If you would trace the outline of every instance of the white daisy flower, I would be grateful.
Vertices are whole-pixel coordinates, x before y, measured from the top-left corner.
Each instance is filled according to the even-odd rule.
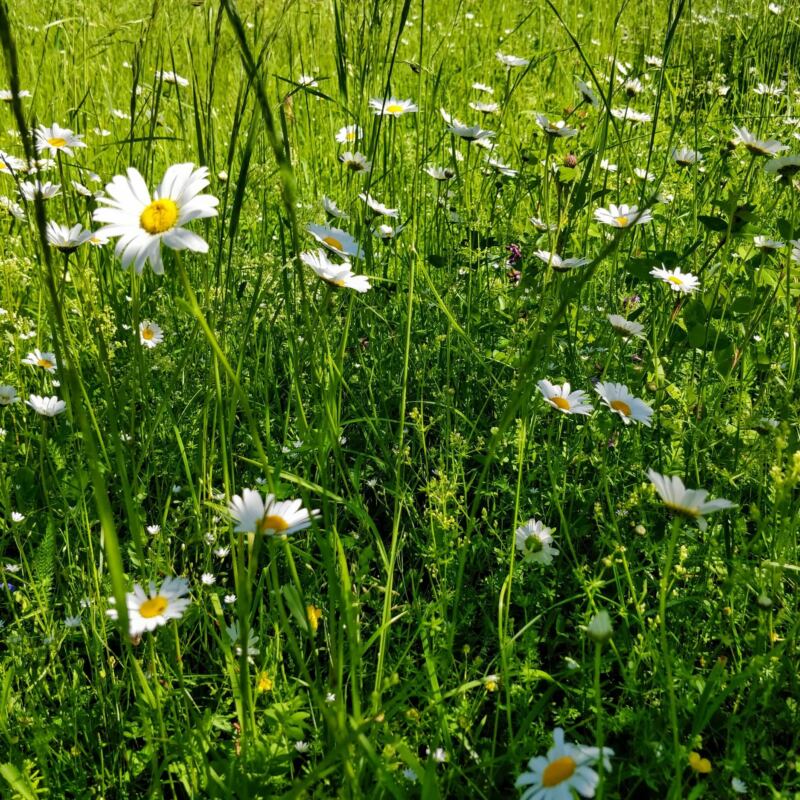
[[[479,82],[474,82],[471,88],[477,91],[482,92],[489,94],[494,94],[494,89],[489,85]]]
[[[398,225],[394,227],[387,224],[380,224],[373,229],[373,235],[378,238],[385,241],[391,240],[397,237],[405,227],[405,225]]]
[[[630,206],[623,204],[617,206],[611,203],[608,209],[600,208],[594,211],[594,219],[603,224],[618,228],[625,228],[632,225],[643,224],[652,221],[652,214],[646,209],[640,211],[636,205]]]
[[[369,106],[377,116],[385,116],[398,117],[408,113],[414,113],[418,111],[418,107],[410,99],[402,100],[392,97],[387,99],[373,98],[369,100]]]
[[[471,142],[484,139],[490,139],[495,136],[495,132],[490,130],[483,129],[479,126],[468,126],[456,120],[454,118],[447,128],[450,133],[466,141]]]
[[[645,55],[644,61],[647,66],[655,68],[663,68],[663,60],[660,56],[652,55]]]
[[[682,273],[680,266],[670,270],[665,268],[663,264],[661,268],[653,268],[650,272],[650,274],[668,284],[673,291],[681,293],[691,294],[700,287],[700,281],[696,276],[690,273]]]
[[[366,173],[371,171],[372,163],[368,161],[365,155],[359,152],[346,151],[338,157],[342,164],[349,170],[356,173],[364,172]]]
[[[19,512],[14,511],[11,515],[12,522],[16,523],[20,523],[25,520],[25,516]],[[10,566],[7,567],[8,571],[15,572],[19,571],[18,565],[14,570]]]
[[[351,144],[359,140],[363,137],[363,129],[357,125],[350,125],[340,128],[337,132],[335,138],[338,143],[345,144]]]
[[[20,184],[19,189],[20,193],[25,200],[30,202],[34,201],[35,196],[38,195],[44,200],[51,199],[60,194],[61,190],[60,184],[54,184],[49,181],[43,183],[38,180],[33,181],[26,181]]]
[[[760,140],[746,128],[734,125],[733,128],[736,142],[745,146],[748,151],[754,155],[773,156],[789,148],[776,140]]]
[[[485,103],[487,102],[470,102],[468,106],[479,113],[488,114],[496,114],[500,108],[499,104],[495,102]]]
[[[349,288],[362,293],[366,292],[371,288],[367,277],[353,273],[350,262],[345,260],[342,264],[336,264],[331,261],[323,249],[319,249],[315,252],[306,252],[301,254],[300,259],[309,267],[323,280],[338,287]]]
[[[672,148],[671,156],[677,165],[684,167],[692,166],[692,165],[703,162],[703,156],[698,152],[689,148],[683,147],[679,148]]]
[[[135,583],[133,592],[127,594],[126,600],[129,622],[129,635],[133,637],[140,636],[143,632],[151,631],[173,619],[179,619],[191,602],[191,598],[186,596],[189,592],[188,582],[184,578],[167,577],[157,591],[154,581],[149,582],[149,594],[146,594],[141,585]]]
[[[764,168],[765,172],[776,175],[783,179],[788,179],[794,176],[800,169],[800,155],[791,155],[773,158],[765,162]]]
[[[623,109],[611,109],[611,115],[620,120],[635,123],[645,123],[653,121],[651,115],[644,112],[639,112],[631,108],[627,107]]]
[[[586,393],[581,390],[571,391],[570,383],[566,382],[562,386],[554,385],[547,380],[539,380],[537,385],[544,399],[555,408],[566,414],[575,414],[588,415],[592,413],[594,407],[587,402]]]
[[[591,261],[587,258],[563,258],[557,254],[542,250],[537,250],[533,254],[549,266],[556,271],[561,271],[565,272],[578,267],[584,266]]]
[[[5,174],[13,176],[16,173],[26,171],[26,166],[25,161],[10,154],[0,150],[0,174]]]
[[[44,397],[33,394],[24,402],[37,413],[43,416],[54,417],[65,411],[66,407],[66,403],[55,396]]]
[[[577,80],[576,85],[580,94],[581,94],[582,101],[591,104],[594,108],[598,108],[600,105],[599,101],[593,89],[585,82],[581,80]]]
[[[623,89],[628,97],[634,97],[641,93],[644,88],[642,82],[637,78],[629,78],[623,82]]]
[[[14,387],[4,384],[0,386],[0,406],[8,406],[17,403],[20,399]]]
[[[495,55],[499,62],[508,68],[515,67],[520,68],[529,66],[530,60],[513,55],[506,55],[499,51],[497,51]]]
[[[706,500],[709,492],[698,489],[687,489],[678,476],[664,476],[649,468],[647,473],[650,480],[666,507],[677,514],[696,520],[701,530],[707,529],[707,523],[703,517],[708,514],[735,507],[734,503],[725,499]]]
[[[209,184],[207,167],[195,168],[191,162],[170,166],[152,197],[142,176],[135,168],[128,168],[126,177],[117,175],[106,187],[107,197],[98,197],[98,202],[108,207],[95,209],[93,217],[96,222],[106,223],[96,234],[119,238],[114,252],[125,268],[133,263],[137,273],[141,273],[148,259],[155,274],[163,274],[161,243],[174,250],[188,249],[200,253],[208,253],[208,245],[201,237],[181,226],[195,219],[217,216],[218,198],[199,192]]]
[[[164,341],[163,331],[158,324],[148,320],[142,320],[139,326],[139,336],[141,345],[149,349],[152,349]]]
[[[241,496],[237,495],[232,498],[228,506],[229,513],[235,523],[234,532],[254,533],[285,536],[308,528],[311,524],[311,518],[320,515],[318,510],[308,511],[302,507],[302,501],[298,499],[293,500],[277,501],[274,495],[268,494],[264,499],[258,491],[250,489],[244,489]]]
[[[424,167],[424,172],[434,179],[434,180],[442,182],[451,180],[455,177],[455,173],[451,169],[432,166]]]
[[[228,594],[224,596],[223,600],[225,604],[230,605],[236,602],[236,598],[237,599],[235,594]]]
[[[517,528],[515,532],[515,546],[525,562],[538,562],[548,566],[552,561],[554,556],[559,555],[559,550],[553,547],[552,529],[544,526],[542,522],[532,518],[523,525]]]
[[[607,319],[617,333],[625,339],[632,337],[643,337],[644,326],[634,321],[629,320],[621,315],[613,314],[608,314]]]
[[[754,237],[753,243],[756,248],[763,250],[777,250],[785,246],[783,241],[770,239],[768,236],[758,235]]]
[[[12,102],[14,98],[14,95],[11,90],[4,90],[0,90],[0,101],[7,102]],[[27,90],[21,90],[17,93],[16,97],[21,99],[31,97],[31,92]]]
[[[556,138],[568,138],[577,135],[577,129],[571,128],[562,120],[555,122],[551,122],[548,117],[542,114],[536,114],[536,121],[545,133]]]
[[[488,167],[497,173],[505,177],[514,178],[518,176],[519,171],[511,167],[507,164],[499,159],[490,156],[486,156],[486,163]]]
[[[616,173],[618,170],[618,165],[610,162],[608,159],[602,159],[600,163],[600,167],[604,170],[611,173]]]
[[[786,86],[783,82],[778,86],[763,83],[759,81],[753,89],[754,93],[763,96],[770,96],[777,97],[784,94]]]
[[[653,413],[653,409],[641,400],[633,396],[624,384],[610,382],[600,382],[595,385],[595,390],[607,406],[621,417],[626,426],[633,420],[649,427],[651,426],[651,417]]]
[[[176,85],[181,87],[185,87],[189,86],[189,80],[172,71],[155,71],[155,77],[157,81],[161,81],[165,83]]]
[[[338,219],[348,219],[349,215],[338,207],[335,201],[326,196],[322,196],[322,205],[327,214],[332,217]]]
[[[47,225],[46,232],[47,240],[50,246],[65,253],[72,253],[81,245],[90,240],[92,236],[92,232],[84,229],[82,225],[79,223],[70,228],[64,225],[59,224],[51,220]]]
[[[109,238],[105,235],[101,234],[96,231],[94,231],[88,241],[92,245],[97,247],[106,245],[109,241]]]
[[[330,251],[339,256],[345,258],[363,258],[363,251],[358,243],[347,233],[341,229],[314,224],[309,224],[306,229],[316,240]]]
[[[50,373],[54,373],[58,366],[55,354],[50,352],[43,352],[36,348],[23,359],[22,363],[40,367]]]
[[[38,154],[47,149],[51,155],[55,155],[60,152],[66,153],[68,155],[73,155],[73,148],[87,147],[86,143],[82,141],[82,135],[74,134],[72,130],[60,127],[56,122],[50,128],[40,125],[36,130],[36,147]]]
[[[375,215],[384,216],[395,218],[399,218],[399,209],[390,208],[376,200],[368,193],[361,192],[358,196],[368,207]]]
[[[10,198],[6,196],[0,196],[0,207],[6,211],[17,220],[25,220],[26,217],[24,209],[20,205]]]
[[[642,168],[634,168],[634,172],[635,176],[641,180],[648,182],[654,181],[656,177],[655,175]]]
[[[591,767],[599,762],[609,772],[611,768],[610,759],[614,751],[604,747],[602,753],[596,748],[576,745],[565,741],[563,729],[558,727],[553,730],[554,745],[549,749],[547,755],[532,758],[528,763],[529,771],[521,774],[514,783],[517,788],[525,788],[519,800],[571,800],[574,791],[583,797],[593,798],[599,781],[599,774]]]

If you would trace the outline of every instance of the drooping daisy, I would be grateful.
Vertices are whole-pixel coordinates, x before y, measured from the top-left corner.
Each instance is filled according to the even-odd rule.
[[[754,155],[773,156],[789,148],[776,140],[760,140],[746,128],[734,125],[733,128],[736,142],[745,146],[748,151]]]
[[[628,319],[620,315],[610,313],[607,317],[615,332],[625,339],[632,337],[643,337],[644,326],[634,321]]]
[[[156,71],[155,76],[156,80],[186,88],[189,84],[189,80],[172,71]]]
[[[399,209],[390,208],[380,202],[367,193],[362,192],[358,196],[376,216],[385,216],[395,218],[399,218]]]
[[[148,595],[139,583],[135,584],[133,592],[126,595],[129,624],[129,636],[136,637],[147,631],[151,631],[173,619],[179,619],[191,602],[188,583],[184,578],[167,577],[157,591],[154,581],[150,581]]]
[[[735,504],[726,499],[706,500],[708,494],[707,490],[693,489],[687,489],[680,477],[662,475],[649,468],[647,473],[650,480],[666,507],[677,514],[687,517],[696,521],[701,530],[705,530],[708,526],[704,516],[725,509],[733,508]]]
[[[402,100],[392,97],[387,99],[373,98],[369,100],[369,105],[375,115],[382,116],[398,117],[408,113],[414,113],[418,111],[418,106],[409,99]]]
[[[582,101],[591,104],[594,108],[598,108],[600,104],[598,99],[593,89],[585,82],[581,80],[577,80],[576,83],[578,90],[581,95]]]
[[[47,240],[50,246],[65,253],[72,253],[81,245],[90,240],[92,236],[92,232],[84,229],[82,225],[79,223],[70,228],[64,225],[59,224],[51,220],[48,222],[46,230]]]
[[[555,122],[551,122],[548,117],[542,114],[536,114],[536,121],[543,131],[550,136],[557,138],[568,138],[577,135],[577,129],[571,128],[562,120]]]
[[[538,562],[548,566],[552,561],[554,556],[559,555],[559,550],[553,547],[552,529],[544,526],[542,522],[532,518],[515,530],[515,545],[525,562]]]
[[[698,152],[689,148],[682,147],[680,148],[673,148],[671,155],[672,158],[678,166],[686,167],[703,162],[703,156]]]
[[[495,55],[499,62],[508,68],[515,67],[520,68],[529,66],[530,60],[525,58],[503,53],[498,50]]]
[[[357,125],[349,125],[340,128],[336,134],[335,138],[338,143],[345,144],[351,144],[357,141],[363,137],[363,131],[361,127]]]
[[[22,363],[40,367],[50,373],[54,373],[58,366],[55,354],[50,352],[43,352],[36,348],[23,359]]]
[[[257,490],[244,489],[241,496],[237,495],[232,498],[228,506],[229,513],[235,523],[235,532],[285,536],[310,527],[312,518],[318,516],[319,510],[308,511],[302,507],[302,501],[298,499],[282,501],[277,501],[274,495],[270,494],[263,498]]]
[[[141,345],[149,349],[155,348],[158,344],[162,343],[164,338],[162,330],[158,324],[148,320],[143,320],[139,326],[139,336]]]
[[[622,418],[623,422],[627,425],[632,421],[638,422],[650,428],[653,409],[643,401],[633,396],[624,384],[609,382],[600,382],[595,385],[595,390],[605,404]]]
[[[653,268],[650,272],[650,274],[668,284],[673,291],[681,293],[692,294],[700,285],[700,281],[696,276],[690,273],[683,273],[679,267],[669,270],[662,264],[662,268]]]
[[[18,402],[20,399],[15,389],[11,386],[3,384],[4,385],[0,385],[0,406],[8,406]]]
[[[346,151],[338,157],[341,163],[349,170],[356,173],[363,172],[367,173],[371,171],[372,163],[368,161],[365,155],[359,152]]]
[[[51,199],[60,194],[61,188],[60,184],[54,184],[49,181],[43,183],[38,180],[33,181],[26,181],[20,184],[19,189],[20,193],[25,200],[30,202],[34,201],[35,196],[39,195],[44,200]]]
[[[584,266],[591,261],[587,258],[563,258],[557,254],[542,250],[537,250],[533,254],[556,271],[561,271],[565,272],[578,267]]]
[[[330,217],[338,219],[348,219],[349,215],[338,207],[335,201],[326,196],[322,196],[322,202],[323,208]]]
[[[468,142],[473,142],[484,139],[490,139],[495,136],[495,132],[490,130],[483,129],[479,126],[467,126],[455,119],[448,126],[448,131],[452,134]]]
[[[135,168],[128,168],[126,177],[117,175],[106,187],[107,196],[100,197],[97,201],[107,207],[95,209],[93,217],[96,222],[108,223],[95,233],[118,238],[115,253],[125,268],[133,263],[137,273],[141,273],[148,259],[155,274],[163,274],[161,243],[174,250],[188,249],[200,253],[208,253],[208,245],[201,237],[181,226],[195,219],[216,216],[218,200],[211,195],[199,193],[209,184],[207,167],[195,168],[191,162],[169,166],[152,197],[142,176]]]
[[[369,279],[365,276],[353,273],[350,262],[346,260],[341,264],[336,264],[331,261],[323,249],[319,249],[315,252],[306,252],[301,254],[300,259],[315,272],[320,278],[333,285],[340,287],[353,289],[363,294],[370,289]]]
[[[529,771],[521,774],[514,783],[517,788],[527,787],[519,800],[572,800],[573,790],[583,797],[593,797],[599,781],[599,774],[591,767],[600,762],[602,767],[610,771],[610,758],[614,751],[607,747],[600,752],[598,748],[576,745],[565,741],[563,728],[558,727],[553,730],[554,745],[549,749],[547,755],[532,758],[528,763]]]
[[[347,233],[341,229],[314,224],[309,224],[306,229],[319,243],[335,254],[345,258],[363,258],[363,251],[358,243]]]
[[[63,128],[54,122],[50,128],[40,125],[36,130],[36,150],[40,153],[47,149],[52,156],[62,152],[73,156],[73,148],[87,147],[86,143],[82,141],[82,135],[76,134],[70,129]]]
[[[587,402],[586,393],[581,390],[571,391],[570,383],[566,382],[562,386],[554,385],[547,380],[539,380],[537,385],[544,399],[555,408],[566,414],[575,414],[588,415],[592,413],[594,407]]]
[[[37,395],[31,394],[25,403],[37,413],[43,416],[54,417],[63,412],[66,408],[66,403],[55,396],[44,397]]]
[[[650,211],[645,209],[640,212],[636,205],[630,206],[623,204],[617,206],[611,203],[608,209],[603,208],[595,209],[593,217],[599,222],[618,228],[625,228],[637,224],[644,224],[653,220]]]

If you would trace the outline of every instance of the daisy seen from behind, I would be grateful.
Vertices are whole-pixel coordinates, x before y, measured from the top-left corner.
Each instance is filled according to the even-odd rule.
[[[188,583],[184,578],[170,577],[165,579],[158,590],[152,580],[149,584],[149,593],[146,593],[140,584],[135,584],[133,592],[126,594],[130,637],[136,637],[147,631],[151,631],[173,619],[179,619],[191,602]]]
[[[174,250],[188,249],[200,253],[208,253],[208,244],[198,235],[182,227],[192,220],[216,216],[218,201],[215,196],[199,193],[209,184],[208,169],[204,167],[195,168],[193,163],[180,163],[168,168],[156,190],[151,194],[141,174],[134,168],[128,168],[126,176],[116,176],[106,187],[107,195],[97,199],[104,207],[94,210],[93,220],[106,224],[95,233],[100,236],[119,237],[114,252],[121,259],[123,267],[134,265],[137,273],[141,273],[147,260],[156,274],[163,274],[161,243]]]
[[[654,268],[649,272],[653,276],[668,284],[673,291],[681,293],[690,294],[700,287],[700,281],[696,276],[690,273],[683,273],[679,267],[669,270],[662,264],[662,268]]]
[[[528,763],[529,772],[524,772],[516,779],[515,786],[524,790],[520,800],[572,800],[574,791],[583,797],[594,797],[600,778],[594,767],[599,761],[607,771],[611,771],[610,758],[613,754],[613,750],[603,747],[602,754],[598,748],[581,746],[565,741],[563,728],[558,727],[553,730],[553,746],[548,750],[547,755],[534,757]]]
[[[708,491],[699,489],[687,489],[679,476],[665,476],[648,468],[648,476],[665,506],[672,511],[680,515],[696,521],[701,530],[706,530],[707,523],[703,516],[719,511],[735,507],[734,503],[726,499],[720,498],[707,501]]]
[[[777,155],[778,153],[788,149],[788,146],[782,144],[776,140],[760,140],[745,127],[733,125],[736,144],[742,144],[752,155],[771,156]]]
[[[609,382],[601,382],[595,385],[595,390],[606,405],[614,412],[618,414],[627,426],[632,421],[638,422],[650,428],[653,409],[643,401],[633,396],[624,384]]]
[[[56,123],[49,127],[41,125],[36,129],[36,152],[41,153],[46,150],[52,155],[62,152],[73,156],[73,148],[87,147],[86,143],[82,141],[82,135],[76,134],[70,129],[63,128]]]
[[[537,562],[547,565],[551,564],[554,556],[559,555],[559,550],[552,546],[553,540],[551,528],[544,526],[542,522],[532,518],[523,525],[517,528],[515,532],[515,546],[525,562]]]
[[[234,531],[244,533],[285,536],[310,527],[312,518],[318,516],[319,510],[309,511],[303,508],[301,499],[277,501],[273,494],[268,494],[265,498],[255,489],[244,489],[241,495],[234,496],[228,504],[228,511],[235,524]]]
[[[631,337],[643,337],[644,327],[642,324],[628,319],[620,315],[614,314],[608,314],[607,319],[616,333],[626,340]]]
[[[549,380],[539,380],[537,385],[544,399],[553,407],[566,414],[575,414],[588,415],[592,413],[594,407],[587,402],[586,393],[581,390],[571,391],[571,386],[568,381],[561,386],[552,384]]]

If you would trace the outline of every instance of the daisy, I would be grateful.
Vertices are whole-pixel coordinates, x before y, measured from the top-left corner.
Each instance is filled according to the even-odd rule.
[[[371,288],[367,277],[353,273],[350,262],[346,260],[341,264],[331,262],[324,250],[320,249],[315,252],[306,252],[301,254],[300,259],[322,279],[335,286],[353,289],[361,293],[366,292]]]
[[[785,82],[777,86],[766,84],[762,82],[758,82],[756,86],[753,89],[754,93],[764,96],[770,96],[777,97],[782,95],[785,91]]]
[[[149,596],[139,583],[135,584],[133,592],[126,595],[129,624],[129,636],[136,637],[147,631],[151,631],[173,619],[179,619],[192,601],[187,597],[189,590],[188,582],[183,578],[170,577],[165,579],[158,591],[153,580],[149,584]]]
[[[90,240],[92,236],[92,231],[84,230],[82,225],[78,223],[71,228],[57,223],[52,220],[48,222],[46,232],[48,242],[50,246],[67,254],[73,252],[81,245]]]
[[[652,426],[650,420],[653,413],[653,409],[641,400],[633,396],[624,384],[610,382],[601,382],[595,385],[595,390],[607,406],[621,417],[626,426],[633,420],[648,427]]]
[[[11,515],[12,522],[16,523],[20,523],[25,520],[25,516],[19,512],[14,511]],[[19,571],[19,565],[13,570],[9,565],[7,568],[8,571],[15,572]]]
[[[416,113],[419,107],[409,99],[401,100],[392,97],[387,99],[373,98],[369,100],[369,106],[377,116],[387,116],[398,117],[408,113]]]
[[[54,373],[58,366],[55,354],[50,352],[43,352],[36,348],[23,359],[22,363],[34,366],[38,366],[50,373]]]
[[[228,511],[235,523],[234,532],[254,533],[285,536],[308,528],[311,524],[311,519],[319,514],[318,510],[308,511],[302,507],[302,501],[298,499],[282,501],[277,501],[272,493],[263,498],[257,490],[244,489],[241,496],[235,495],[229,503]]]
[[[544,399],[555,408],[566,414],[575,414],[588,415],[593,411],[593,407],[586,402],[586,394],[583,390],[570,391],[571,387],[568,381],[561,386],[554,385],[547,380],[539,380],[537,385]]]
[[[318,83],[313,76],[305,74],[301,74],[296,82],[302,87],[317,88],[319,84]]]
[[[784,246],[784,242],[779,240],[773,240],[768,237],[762,235],[758,235],[754,237],[753,243],[756,248],[763,250],[778,250]]]
[[[530,60],[520,57],[512,55],[506,55],[499,51],[497,51],[495,55],[499,62],[508,68],[515,67],[526,67],[530,64]]]
[[[631,98],[636,96],[642,92],[644,87],[638,78],[631,78],[624,81],[623,87],[627,96]]]
[[[20,398],[14,388],[8,385],[0,385],[0,406],[8,406],[18,402]]]
[[[474,82],[471,88],[477,91],[482,92],[489,94],[494,94],[494,89],[489,85],[479,82]]]
[[[451,169],[432,166],[429,166],[423,169],[430,177],[437,181],[445,182],[446,181],[451,180],[455,177],[455,173]]]
[[[611,314],[606,317],[613,328],[615,332],[625,339],[632,337],[643,337],[644,326],[636,322],[616,314]]]
[[[541,521],[534,519],[529,519],[525,524],[517,528],[515,534],[515,546],[522,556],[525,562],[538,562],[548,566],[552,561],[554,556],[558,555],[559,551],[552,546],[553,538],[551,528],[545,527]]]
[[[793,177],[800,169],[800,155],[790,155],[788,156],[777,157],[765,162],[764,169],[766,173],[777,175],[784,180]]]
[[[661,268],[653,268],[650,272],[650,274],[668,284],[673,291],[690,294],[700,287],[700,282],[698,278],[690,273],[682,273],[680,267],[670,270],[665,268],[663,264]]]
[[[334,201],[326,196],[322,196],[322,205],[327,214],[332,217],[338,219],[348,219],[349,216],[346,212],[342,211]]]
[[[351,171],[356,172],[370,172],[372,165],[362,153],[347,151],[339,156],[340,162]]]
[[[162,343],[164,339],[162,329],[155,323],[148,320],[143,320],[139,326],[139,336],[141,345],[149,349],[155,348],[158,344]]]
[[[389,208],[375,199],[368,193],[360,193],[358,196],[368,207],[375,215],[395,218],[399,218],[399,209]]]
[[[556,271],[563,271],[565,272],[578,267],[584,266],[591,261],[587,258],[568,258],[564,259],[557,254],[542,250],[537,250],[533,254]]]
[[[664,476],[649,468],[647,474],[666,507],[676,513],[695,520],[702,531],[708,528],[704,516],[725,509],[733,508],[735,504],[725,499],[706,500],[709,492],[698,489],[687,489],[678,476]]]
[[[703,162],[703,156],[698,152],[689,148],[683,147],[679,148],[673,148],[671,156],[677,165],[684,167],[692,166],[692,165]]]
[[[452,134],[469,142],[475,142],[476,140],[489,139],[495,136],[495,132],[490,130],[483,129],[479,126],[468,126],[454,119],[448,126],[448,131]]]
[[[212,573],[204,572],[201,576],[201,583],[206,586],[210,586],[216,584],[216,576]]]
[[[207,167],[195,168],[191,162],[169,166],[152,197],[142,176],[135,168],[128,168],[126,177],[117,175],[106,187],[107,197],[99,197],[97,201],[107,207],[95,209],[93,217],[96,222],[107,223],[96,234],[119,238],[114,252],[126,268],[132,263],[137,273],[141,273],[148,259],[155,274],[163,274],[161,243],[174,250],[188,249],[200,253],[208,253],[208,245],[201,237],[181,226],[195,219],[216,216],[217,197],[198,193],[209,184]]]
[[[655,175],[642,168],[634,168],[634,173],[636,177],[647,182],[651,182],[655,180]]]
[[[306,229],[319,243],[335,254],[345,258],[351,257],[356,258],[363,258],[363,252],[359,244],[347,233],[341,229],[314,224],[309,224]]]
[[[42,183],[38,180],[33,181],[27,181],[20,184],[19,189],[20,193],[25,200],[30,202],[34,201],[35,196],[38,195],[44,200],[51,199],[61,193],[61,186],[58,184],[53,184],[49,181]]]
[[[396,238],[405,227],[405,225],[400,225],[393,227],[387,224],[382,224],[375,227],[373,231],[373,235],[385,241]]]
[[[773,156],[784,150],[788,149],[788,146],[782,144],[776,140],[759,140],[749,131],[746,128],[734,125],[733,128],[736,142],[745,146],[748,151],[754,155]]]
[[[14,98],[14,95],[11,90],[4,90],[0,90],[0,101],[7,102],[12,102]],[[31,92],[27,90],[20,90],[16,95],[17,98],[26,98],[31,97]]]
[[[109,240],[107,236],[100,234],[94,231],[88,241],[91,245],[96,246],[102,246],[107,244]]]
[[[576,136],[578,130],[567,126],[563,119],[553,123],[544,114],[536,114],[536,121],[545,133],[556,138],[566,138]]]
[[[514,178],[518,176],[519,171],[510,167],[509,165],[499,159],[494,158],[490,156],[486,156],[486,162],[487,166],[497,173],[505,177]]]
[[[155,77],[157,81],[161,81],[165,83],[172,84],[182,87],[186,87],[189,85],[189,81],[176,73],[171,71],[155,71]]]
[[[10,198],[6,196],[0,196],[0,207],[6,211],[17,220],[25,220],[26,217],[24,209],[20,205]]]
[[[36,130],[36,149],[38,153],[48,149],[51,155],[55,155],[60,152],[64,152],[68,155],[73,155],[73,148],[86,147],[86,143],[82,141],[82,135],[74,134],[72,130],[60,127],[56,122],[50,128],[40,125]]]
[[[599,774],[591,767],[599,761],[608,772],[611,768],[610,757],[614,752],[609,748],[603,748],[601,753],[599,749],[572,744],[565,741],[563,728],[558,727],[553,730],[554,745],[548,750],[547,755],[532,758],[528,763],[529,772],[522,773],[514,783],[517,788],[527,787],[519,800],[571,800],[574,791],[583,797],[593,797],[599,781]]]
[[[495,102],[488,103],[482,102],[470,102],[468,106],[479,113],[488,114],[494,114],[498,112],[500,108],[499,104]]]
[[[576,83],[578,90],[581,95],[582,101],[591,104],[594,108],[598,108],[600,104],[594,90],[585,82],[581,80],[577,80]]]
[[[618,171],[618,165],[610,162],[607,158],[600,161],[600,168],[608,172],[615,173]]]
[[[594,219],[602,223],[618,228],[624,228],[638,224],[644,224],[652,221],[652,216],[647,208],[640,211],[636,205],[630,206],[623,204],[617,206],[611,203],[608,209],[601,208],[594,211]]]
[[[663,67],[663,60],[661,57],[654,55],[646,55],[644,59],[646,65],[650,67],[657,68]]]
[[[14,175],[15,173],[25,171],[26,166],[25,161],[10,154],[0,150],[0,174]]]
[[[33,394],[24,402],[37,413],[43,416],[54,417],[63,412],[66,408],[66,403],[56,396],[44,397]]]
[[[351,144],[357,141],[363,137],[363,129],[357,125],[351,125],[340,128],[336,134],[335,138],[338,143],[345,144]]]
[[[611,109],[611,115],[618,119],[635,123],[644,123],[653,121],[651,115],[644,112],[639,112],[631,108],[625,108],[623,109]]]

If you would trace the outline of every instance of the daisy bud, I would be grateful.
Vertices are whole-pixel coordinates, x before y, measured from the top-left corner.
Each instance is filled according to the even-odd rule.
[[[587,627],[586,632],[590,639],[600,644],[607,642],[611,637],[613,632],[610,617],[607,611],[601,609],[592,619]]]

